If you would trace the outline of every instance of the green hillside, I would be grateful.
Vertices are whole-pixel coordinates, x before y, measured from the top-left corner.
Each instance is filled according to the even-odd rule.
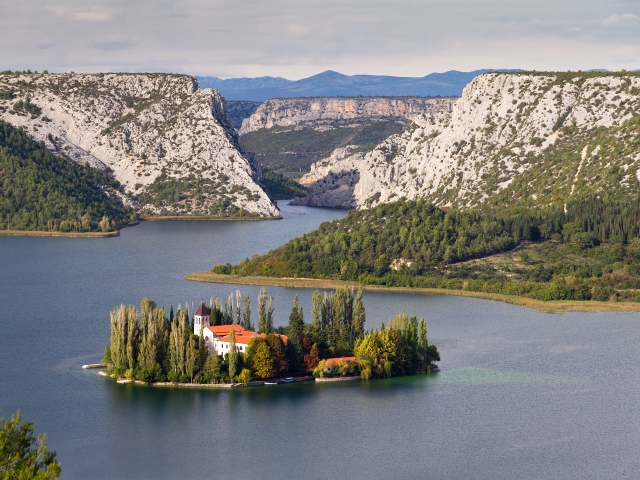
[[[626,198],[637,195],[640,191],[638,155],[640,151],[640,117],[634,117],[617,127],[606,128],[602,127],[586,131],[577,131],[575,127],[564,127],[560,138],[556,144],[549,147],[535,160],[531,159],[532,168],[513,180],[505,189],[487,199],[486,205],[497,210],[512,209],[526,209],[587,195],[598,194]]]
[[[351,211],[344,219],[322,224],[318,230],[295,239],[268,254],[247,259],[236,266],[213,266],[213,273],[230,273],[239,275],[354,280],[364,284],[412,287],[429,287],[463,289],[528,296],[544,300],[561,299],[582,300],[620,298],[636,300],[640,286],[640,206],[637,196],[626,200],[594,196],[570,200],[566,205],[556,204],[544,210],[503,216],[451,209],[444,210],[422,201],[400,201],[365,210]],[[490,257],[527,246],[534,247],[544,244],[549,251],[532,259],[530,268],[519,269],[517,279],[508,271],[468,260]],[[521,254],[528,260],[525,248]]]
[[[0,230],[28,230],[74,232],[109,231],[136,218],[135,214],[118,199],[119,183],[107,173],[85,166],[80,165],[66,158],[50,153],[42,143],[35,142],[21,129],[0,120]]]
[[[322,123],[328,129],[323,131],[307,126],[295,128],[289,127],[275,127],[242,134],[242,142],[248,150],[256,154],[263,168],[278,172],[309,171],[311,164],[329,156],[335,149],[349,145],[359,145],[364,151],[373,149],[379,143],[391,135],[401,132],[404,127],[395,117],[386,120],[375,121],[363,119],[356,125],[353,121],[338,120]]]

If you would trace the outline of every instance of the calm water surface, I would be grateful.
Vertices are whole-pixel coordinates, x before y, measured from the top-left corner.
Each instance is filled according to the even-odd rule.
[[[430,341],[437,344],[443,357],[440,374],[339,385],[302,384],[231,391],[170,390],[118,385],[80,369],[81,364],[99,361],[109,336],[108,311],[119,303],[137,303],[145,295],[164,305],[197,302],[210,296],[226,298],[234,286],[184,282],[183,275],[222,262],[236,262],[255,253],[262,253],[345,212],[283,206],[285,220],[274,222],[157,222],[126,229],[115,239],[0,238],[0,408],[5,417],[18,409],[48,435],[49,445],[58,452],[66,479],[292,478],[561,479],[638,478],[640,466],[640,323],[638,315],[609,313],[552,315],[514,306],[475,299],[411,294],[365,293],[368,326],[375,326],[401,310],[427,318]],[[312,291],[271,288],[276,307],[276,324],[286,324],[292,296],[297,292],[308,316]],[[258,288],[240,287],[252,296],[255,307]]]

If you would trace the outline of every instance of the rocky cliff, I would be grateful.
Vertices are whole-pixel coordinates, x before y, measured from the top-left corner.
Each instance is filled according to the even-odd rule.
[[[360,118],[391,117],[398,117],[413,121],[418,114],[430,114],[450,111],[455,98],[395,97],[327,97],[325,98],[309,98],[275,99],[269,100],[260,105],[254,113],[243,121],[240,133],[244,134],[262,129],[268,129],[278,126],[282,127],[307,124],[322,125],[322,121],[351,120]]]
[[[278,216],[279,211],[259,185],[260,167],[245,151],[227,115],[224,98],[213,89],[199,90],[196,79],[183,75],[149,74],[22,74],[0,73],[0,118],[24,129],[37,140],[43,141],[50,150],[96,168],[110,168],[127,192],[138,197],[141,209],[149,213],[214,215],[247,213],[262,216]]]
[[[306,198],[297,200],[298,204],[352,208],[392,201],[401,197],[412,199],[421,197],[437,204],[470,207],[486,203],[505,206],[516,204],[543,205],[575,195],[601,192],[618,193],[638,192],[640,175],[640,76],[636,74],[586,73],[528,73],[484,74],[468,85],[449,113],[417,116],[413,124],[400,134],[392,136],[365,155],[345,155],[343,151],[317,163],[303,181],[312,184]]]

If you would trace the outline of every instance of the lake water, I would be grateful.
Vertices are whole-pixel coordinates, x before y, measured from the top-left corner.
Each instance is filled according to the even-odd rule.
[[[8,416],[20,408],[25,418],[34,420],[38,432],[47,432],[50,448],[57,450],[65,479],[317,478],[534,479],[637,478],[640,465],[640,320],[637,314],[545,314],[521,307],[475,299],[435,295],[364,293],[369,328],[402,311],[427,318],[430,338],[443,355],[439,374],[344,384],[301,384],[226,391],[165,389],[120,385],[80,369],[82,364],[99,361],[109,336],[109,310],[120,303],[138,303],[143,296],[156,299],[160,305],[196,303],[211,296],[226,298],[234,286],[187,282],[181,277],[219,262],[236,262],[254,253],[262,253],[345,212],[284,206],[284,220],[269,222],[145,222],[111,239],[0,237],[0,415]],[[276,324],[286,324],[293,295],[297,292],[308,316],[312,291],[271,287],[276,307]],[[251,295],[255,308],[258,287],[239,287]]]

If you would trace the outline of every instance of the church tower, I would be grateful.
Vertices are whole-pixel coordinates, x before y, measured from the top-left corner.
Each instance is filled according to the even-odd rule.
[[[194,316],[194,335],[200,335],[202,330],[209,326],[210,326],[210,313],[204,302],[201,302]]]

